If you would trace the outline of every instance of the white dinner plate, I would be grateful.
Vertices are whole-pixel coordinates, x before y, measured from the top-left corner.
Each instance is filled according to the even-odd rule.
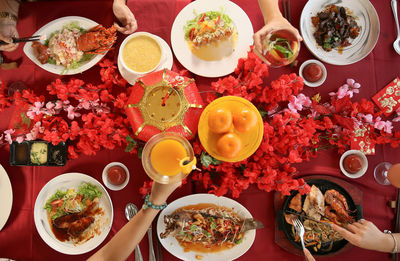
[[[0,164],[0,231],[1,231],[8,219],[12,208],[13,198],[13,194],[10,180],[7,173],[4,168]]]
[[[190,71],[198,75],[205,77],[220,77],[232,73],[237,65],[239,58],[246,57],[249,50],[249,46],[253,44],[253,28],[250,20],[246,13],[236,4],[227,0],[198,0],[192,2],[182,9],[174,21],[171,31],[171,43],[175,55],[181,64]],[[216,61],[207,61],[200,59],[192,53],[184,37],[184,27],[188,21],[193,19],[195,16],[194,12],[201,13],[209,11],[220,11],[221,9],[231,18],[233,23],[237,30],[238,34],[238,38],[235,49],[231,55],[220,60]]]
[[[38,232],[43,240],[53,249],[64,254],[75,255],[86,253],[92,250],[101,244],[108,234],[111,228],[113,220],[113,209],[112,202],[105,188],[95,179],[87,175],[78,173],[66,173],[58,176],[49,181],[42,189],[39,193],[36,200],[34,208],[34,221]],[[100,219],[99,216],[95,216],[95,221],[91,226],[99,224],[100,230],[100,234],[95,234],[94,237],[82,243],[75,245],[70,242],[60,242],[54,235],[49,224],[47,212],[44,208],[47,200],[58,190],[64,190],[73,188],[77,189],[82,182],[90,183],[98,187],[102,194],[99,200],[99,207],[103,209],[104,214]]]
[[[160,233],[165,232],[164,216],[170,214],[179,208],[190,205],[195,205],[201,203],[209,203],[225,207],[231,209],[243,218],[252,218],[252,216],[246,208],[239,203],[231,199],[222,196],[218,197],[212,194],[194,194],[192,195],[186,196],[176,200],[169,204],[160,214],[157,223],[157,234],[162,245],[173,255],[183,260],[199,260],[194,256],[199,255],[203,256],[202,261],[209,261],[232,260],[241,256],[249,250],[255,239],[256,231],[254,230],[247,231],[244,236],[243,241],[239,244],[230,249],[225,250],[213,253],[187,252],[181,247],[175,237],[171,235],[163,239],[160,238]]]
[[[305,44],[310,51],[314,56],[327,63],[337,65],[348,65],[359,61],[366,57],[374,48],[378,40],[380,31],[379,17],[374,7],[369,0],[309,0],[304,7],[300,19],[300,29]],[[332,4],[335,4],[347,8],[351,11],[351,15],[356,18],[356,22],[361,28],[360,34],[354,39],[350,39],[351,45],[343,48],[343,52],[339,53],[337,49],[334,49],[329,52],[323,50],[323,48],[318,45],[313,35],[315,31],[315,28],[312,23],[311,17],[315,16],[327,6]]]
[[[31,60],[37,65],[43,69],[49,72],[60,75],[72,75],[84,72],[92,67],[96,64],[103,58],[105,54],[99,54],[95,55],[92,59],[83,63],[79,68],[75,69],[70,69],[66,70],[64,66],[60,65],[56,65],[47,63],[42,65],[37,58],[32,47],[32,42],[27,42],[24,46],[23,50],[27,57]],[[85,29],[89,29],[99,24],[94,21],[84,17],[76,16],[66,16],[52,21],[45,25],[33,34],[36,35],[45,35],[48,39],[52,33],[58,30],[62,30],[62,27],[73,22],[77,22],[79,26]],[[44,41],[41,42],[44,43]]]
[[[158,71],[166,68],[167,69],[171,70],[173,63],[173,55],[171,49],[166,41],[160,37],[156,35],[152,36],[158,39],[165,54],[165,57],[158,67],[153,70],[154,71]],[[134,85],[137,79],[138,78],[143,76],[145,75],[135,75],[129,72],[124,68],[123,67],[120,60],[120,56],[119,55],[117,61],[118,65],[118,69],[121,75],[129,84]]]

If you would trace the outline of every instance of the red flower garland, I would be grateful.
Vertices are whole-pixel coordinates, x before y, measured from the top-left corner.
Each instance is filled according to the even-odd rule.
[[[392,132],[391,122],[380,120],[381,113],[375,113],[373,102],[363,99],[360,103],[352,102],[350,98],[360,85],[351,80],[345,88],[339,88],[338,94],[334,93],[330,103],[321,104],[319,95],[313,97],[313,101],[301,93],[304,80],[295,74],[282,75],[268,86],[264,86],[264,80],[268,75],[268,66],[250,51],[246,59],[240,59],[233,75],[225,77],[211,84],[216,94],[207,94],[208,103],[222,94],[240,96],[254,103],[259,109],[264,119],[264,137],[258,150],[250,157],[242,162],[234,163],[221,162],[206,154],[198,139],[194,141],[193,146],[195,153],[201,160],[203,171],[191,174],[189,178],[201,182],[206,190],[217,195],[223,195],[231,192],[233,197],[237,197],[252,184],[265,191],[279,191],[286,195],[295,190],[305,193],[310,189],[303,179],[296,179],[297,170],[294,164],[310,160],[319,150],[336,146],[340,153],[347,149],[354,136],[354,127],[364,125],[372,129],[369,134],[371,144],[390,144],[395,147],[400,145],[400,131]],[[4,83],[0,82],[0,112],[13,103],[20,108],[27,111],[17,115],[19,130],[10,129],[4,132],[4,140],[43,139],[53,143],[70,140],[68,151],[70,159],[78,158],[80,153],[93,155],[102,148],[113,149],[117,146],[126,145],[126,151],[136,153],[136,142],[130,135],[130,127],[123,110],[129,96],[130,88],[126,88],[126,82],[118,73],[114,64],[106,59],[100,63],[101,83],[97,85],[86,83],[79,79],[72,79],[67,83],[58,79],[48,85],[46,89],[51,96],[45,105],[45,96],[37,96],[34,92],[26,90],[15,92],[13,99],[5,95],[6,88]],[[142,194],[148,193],[151,188],[151,182],[146,182],[140,190]]]

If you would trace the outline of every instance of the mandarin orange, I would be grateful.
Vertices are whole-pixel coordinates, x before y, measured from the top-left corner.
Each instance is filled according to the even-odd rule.
[[[211,131],[218,134],[229,132],[232,126],[232,114],[229,109],[223,108],[218,108],[216,109],[210,110],[208,117],[208,126]]]
[[[248,132],[252,130],[257,124],[258,118],[256,112],[248,108],[244,108],[239,112],[234,114],[233,117],[233,124],[235,129],[241,132]]]
[[[237,134],[233,133],[227,133],[218,139],[216,146],[218,153],[222,156],[226,158],[233,158],[237,156],[240,152],[242,148],[242,144],[241,140]]]

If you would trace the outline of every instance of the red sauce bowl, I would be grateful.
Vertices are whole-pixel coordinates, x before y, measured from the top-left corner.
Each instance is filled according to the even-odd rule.
[[[362,176],[366,173],[366,171],[368,168],[368,161],[365,155],[361,151],[355,150],[348,150],[341,156],[339,165],[341,170],[343,174],[350,178],[358,178]]]
[[[324,64],[317,60],[312,59],[304,62],[302,64],[299,69],[299,75],[303,78],[304,82],[305,85],[311,87],[316,87],[320,86],[325,82],[327,75],[327,71],[324,65]]]
[[[103,173],[102,176],[103,182],[108,189],[112,190],[117,191],[122,189],[128,184],[130,176],[128,168],[123,164],[119,162],[111,162],[103,169]]]

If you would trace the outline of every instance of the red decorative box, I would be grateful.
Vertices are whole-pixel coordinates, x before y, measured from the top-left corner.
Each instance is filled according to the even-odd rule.
[[[351,149],[354,150],[358,150],[362,152],[367,155],[374,155],[375,153],[375,144],[371,143],[369,135],[373,127],[371,126],[361,126],[363,127],[358,127],[354,129],[355,134],[354,138],[351,142]]]
[[[400,106],[400,81],[399,77],[397,77],[384,88],[380,91],[372,98],[379,108],[383,111],[386,116],[388,116],[393,112],[397,110]]]
[[[138,79],[134,86],[125,109],[128,119],[133,129],[136,138],[145,141],[149,140],[152,136],[161,132],[174,132],[183,136],[189,140],[195,137],[197,131],[199,118],[203,109],[204,105],[194,80],[180,75],[172,71],[166,70],[154,72]]]

